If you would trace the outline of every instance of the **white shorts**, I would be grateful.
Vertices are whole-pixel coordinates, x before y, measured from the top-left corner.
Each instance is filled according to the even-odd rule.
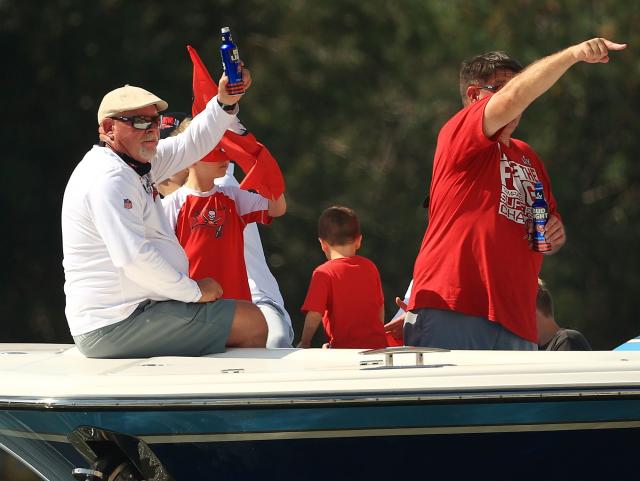
[[[290,317],[286,311],[275,303],[268,300],[256,302],[256,305],[263,314],[266,320],[268,328],[268,336],[266,346],[268,348],[291,348],[293,343],[294,335]]]

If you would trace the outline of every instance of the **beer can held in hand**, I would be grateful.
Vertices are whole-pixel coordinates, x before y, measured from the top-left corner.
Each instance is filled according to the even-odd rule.
[[[532,206],[534,230],[533,234],[532,247],[534,251],[543,253],[551,250],[551,246],[547,241],[545,235],[545,229],[548,218],[548,205],[544,197],[543,183],[536,181],[534,195],[534,200]]]
[[[244,85],[242,79],[242,65],[240,61],[238,48],[232,39],[230,29],[229,27],[222,27],[221,32],[222,42],[220,48],[220,52],[224,71],[229,80],[227,88],[228,93],[232,95],[238,95],[244,93]]]

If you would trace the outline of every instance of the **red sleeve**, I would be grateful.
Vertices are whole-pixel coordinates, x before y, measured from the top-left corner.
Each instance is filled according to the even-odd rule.
[[[324,314],[329,304],[330,292],[330,278],[328,274],[316,268],[313,273],[305,300],[301,309],[302,313],[306,313],[312,311]]]
[[[254,222],[263,224],[267,225],[272,223],[273,218],[269,216],[267,209],[262,211],[255,211],[241,216],[242,221],[245,225]]]
[[[489,138],[484,134],[483,126],[484,110],[490,97],[478,101],[470,104],[461,110],[448,121],[442,129],[439,136],[438,142],[445,141],[444,144],[447,151],[446,158],[456,163],[462,163],[475,158],[474,153],[481,150],[488,148],[496,144],[498,138],[501,130],[496,133],[493,137]]]

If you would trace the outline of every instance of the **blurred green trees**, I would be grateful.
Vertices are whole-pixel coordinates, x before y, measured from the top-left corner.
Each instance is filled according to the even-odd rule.
[[[242,2],[193,0],[184,4],[117,0],[28,2],[0,1],[0,40],[2,47],[3,163],[6,182],[0,192],[4,216],[0,242],[4,256],[0,291],[1,341],[70,341],[65,319],[59,217],[62,194],[70,172],[96,139],[96,109],[105,92],[126,83],[143,86],[169,101],[171,110],[190,110],[191,68],[185,45],[196,47],[215,78],[219,77],[218,28],[230,25],[242,57],[254,75],[254,86],[242,102],[240,117],[280,162],[288,183],[289,214],[262,231],[266,253],[296,324],[312,268],[324,261],[314,232],[317,216],[328,204],[341,203],[355,208],[361,218],[364,235],[363,253],[378,264],[383,279],[389,317],[394,310],[393,297],[404,293],[425,227],[425,212],[420,205],[428,189],[435,141],[440,125],[460,107],[456,73],[463,58],[488,50],[505,49],[525,63],[596,35],[631,44],[625,52],[613,55],[610,65],[577,65],[528,110],[516,136],[527,140],[547,162],[570,241],[560,254],[546,259],[543,273],[555,297],[559,323],[583,330],[595,348],[609,349],[640,332],[634,297],[640,288],[638,241],[640,237],[640,167],[634,158],[640,143],[638,134],[640,61],[634,47],[639,41],[640,5],[616,0],[523,0],[508,2],[445,0],[360,1],[250,0]]]

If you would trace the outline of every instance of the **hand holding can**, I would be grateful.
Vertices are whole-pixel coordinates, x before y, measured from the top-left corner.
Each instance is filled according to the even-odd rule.
[[[228,78],[227,91],[230,95],[242,95],[245,91],[245,86],[243,80],[243,65],[240,60],[238,48],[232,39],[229,27],[222,27],[221,32],[222,42],[220,47],[220,51],[224,72]]]

